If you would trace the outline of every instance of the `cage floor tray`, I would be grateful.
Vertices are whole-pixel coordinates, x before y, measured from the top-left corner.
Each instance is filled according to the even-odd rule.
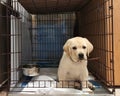
[[[38,85],[36,88],[28,87],[26,88],[25,86],[31,81],[32,78],[31,77],[27,77],[24,79],[29,80],[30,80],[30,81],[26,82],[22,82],[16,86],[19,86],[19,88],[17,87],[18,88],[13,88],[13,91],[12,89],[11,94],[27,94],[34,95],[32,94],[36,95],[34,94],[38,95],[36,94],[42,94],[42,96],[44,95],[45,96],[52,95],[52,96],[56,95],[56,96],[61,94],[66,96],[70,95],[69,96],[72,94],[72,96],[76,95],[75,96],[79,94],[80,95],[82,94],[90,96],[87,94],[91,94],[91,96],[94,94],[94,95],[97,94],[98,94],[97,96],[99,96],[100,93],[101,94],[109,94],[108,96],[113,96],[112,95],[112,94],[110,95],[108,92],[108,91],[103,88],[99,82],[95,81],[93,76],[89,76],[89,80],[95,87],[95,91],[93,91],[93,92],[88,89],[89,88],[85,88],[82,90],[80,90],[72,88],[55,88],[51,87],[47,88],[38,88]],[[56,78],[57,68],[41,68],[40,70],[40,74],[41,76],[44,75],[48,76],[54,79],[53,80],[57,79]],[[106,96],[108,95],[104,95],[102,96]]]

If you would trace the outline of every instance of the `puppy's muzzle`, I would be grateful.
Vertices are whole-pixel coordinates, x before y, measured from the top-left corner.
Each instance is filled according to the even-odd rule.
[[[84,54],[83,53],[79,53],[78,56],[80,60],[83,60],[84,58]]]

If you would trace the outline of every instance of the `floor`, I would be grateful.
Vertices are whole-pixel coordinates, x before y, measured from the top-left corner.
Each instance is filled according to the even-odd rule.
[[[7,96],[7,91],[2,91],[1,93],[0,91],[0,96]]]
[[[116,89],[115,92],[115,96],[120,96],[120,89]]]
[[[116,89],[114,95],[112,96],[120,96],[120,89]],[[0,91],[0,96],[8,96],[7,93],[7,91],[2,91],[1,93]],[[105,94],[104,96],[106,96]]]

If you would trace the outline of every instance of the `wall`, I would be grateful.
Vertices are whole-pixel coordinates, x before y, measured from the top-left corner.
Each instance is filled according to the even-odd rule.
[[[113,20],[114,18],[114,60],[115,74],[115,85],[120,86],[120,75],[119,77],[120,71],[120,7],[119,3],[120,5],[120,0],[113,0],[114,8],[114,12],[113,10],[114,13],[113,18],[114,16]]]

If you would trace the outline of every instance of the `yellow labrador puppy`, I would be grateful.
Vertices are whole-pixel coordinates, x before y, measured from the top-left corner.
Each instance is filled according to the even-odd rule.
[[[58,70],[58,80],[61,81],[72,80],[76,80],[83,81],[82,84],[82,88],[88,86],[86,87],[90,87],[91,89],[92,85],[90,82],[85,83],[87,82],[85,81],[88,81],[88,76],[87,61],[87,55],[88,57],[90,52],[91,53],[93,49],[93,45],[85,38],[81,37],[76,37],[72,38],[68,40],[67,41],[63,47],[64,50],[62,58],[61,58]]]

